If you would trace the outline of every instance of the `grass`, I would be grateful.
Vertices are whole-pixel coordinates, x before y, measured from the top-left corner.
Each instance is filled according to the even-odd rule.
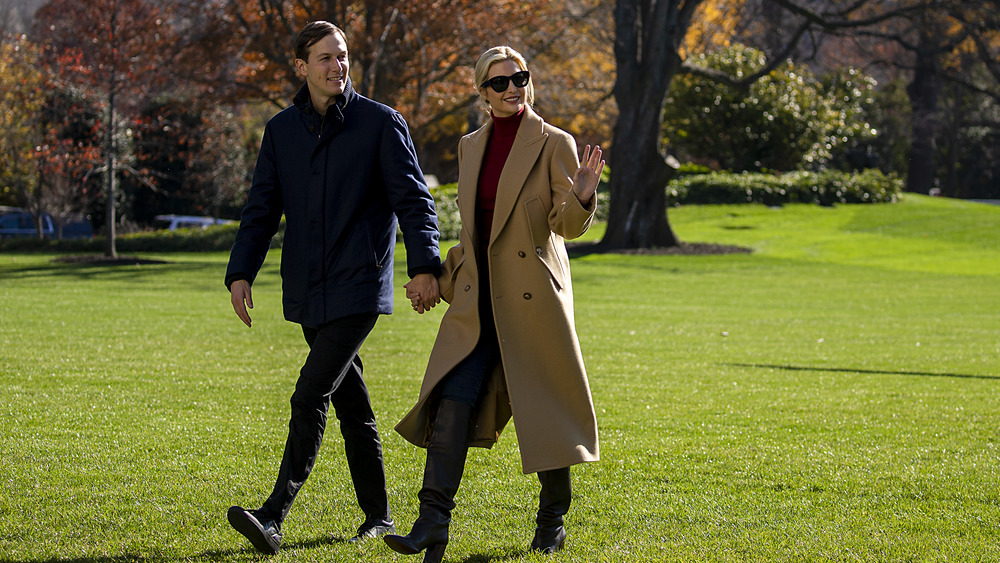
[[[576,467],[567,548],[551,561],[1000,561],[1000,207],[907,195],[898,205],[769,208],[758,206],[684,207],[670,210],[672,225],[683,240],[752,246],[754,254],[719,256],[590,255],[573,260],[577,321],[598,413],[603,461]],[[225,253],[160,255],[168,264],[123,267],[54,264],[51,255],[0,253],[0,562],[262,561],[224,522],[228,505],[259,503],[272,486],[286,430],[287,402],[306,348],[297,327],[281,319],[277,256],[270,257],[255,287],[254,327],[248,331],[232,313],[222,281]],[[494,450],[472,450],[456,509],[446,561],[548,561],[525,551],[532,533],[538,481],[521,474],[515,434],[510,427]],[[423,317],[408,313],[400,291],[398,313],[380,320],[362,355],[384,440],[392,506],[403,532],[414,519],[424,454],[390,430],[414,400],[442,307]],[[337,430],[332,425],[315,471],[285,523],[287,548],[274,561],[419,561],[374,542],[357,547],[343,542],[360,522]]]

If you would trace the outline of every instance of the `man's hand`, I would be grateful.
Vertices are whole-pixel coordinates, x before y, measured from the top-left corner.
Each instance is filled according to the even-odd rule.
[[[440,290],[436,277],[431,274],[417,274],[411,281],[404,285],[406,289],[406,296],[410,299],[413,310],[421,314],[431,309],[440,302]]]
[[[251,319],[248,313],[247,308],[252,309],[253,307],[251,288],[250,284],[245,280],[236,280],[230,285],[231,297],[231,302],[236,313],[246,326],[251,327]]]

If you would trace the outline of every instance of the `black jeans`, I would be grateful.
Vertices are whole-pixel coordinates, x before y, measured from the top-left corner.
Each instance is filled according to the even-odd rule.
[[[381,445],[368,391],[362,377],[363,366],[358,352],[377,321],[378,314],[352,316],[334,321],[315,329],[303,326],[303,332],[310,349],[291,399],[291,417],[286,445],[274,489],[261,511],[279,522],[284,520],[297,494],[314,466],[326,426],[328,409],[332,403],[343,436],[346,455],[358,501],[368,522],[387,523],[391,521],[389,510]]]

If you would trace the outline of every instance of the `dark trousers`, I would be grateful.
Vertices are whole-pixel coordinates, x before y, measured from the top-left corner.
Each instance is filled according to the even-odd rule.
[[[447,374],[438,385],[441,400],[446,399],[460,402],[475,408],[479,398],[485,390],[484,383],[501,359],[498,339],[494,324],[492,312],[488,302],[480,302],[481,333],[479,340],[473,351]]]
[[[381,445],[367,387],[362,377],[363,366],[358,352],[377,321],[378,314],[354,316],[336,320],[315,329],[303,326],[303,332],[310,349],[291,399],[291,414],[288,437],[274,489],[261,510],[279,522],[284,520],[297,494],[314,466],[326,425],[329,406],[333,406],[344,440],[346,456],[359,504],[365,515],[366,521],[388,523],[390,518]]]

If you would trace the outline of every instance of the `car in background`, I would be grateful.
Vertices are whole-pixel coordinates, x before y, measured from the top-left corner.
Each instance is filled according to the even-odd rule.
[[[19,208],[9,208],[4,208],[0,214],[0,238],[33,238],[38,236],[35,220],[31,213]],[[90,238],[94,236],[92,225],[85,217],[77,216],[65,223],[62,228],[62,239]],[[54,239],[58,237],[59,231],[55,222],[49,214],[43,213],[41,217],[43,236],[48,239]]]
[[[158,215],[153,218],[162,225],[160,227],[172,231],[187,228],[206,228],[210,226],[235,223],[237,221],[204,216],[195,216],[170,214],[168,215]]]

